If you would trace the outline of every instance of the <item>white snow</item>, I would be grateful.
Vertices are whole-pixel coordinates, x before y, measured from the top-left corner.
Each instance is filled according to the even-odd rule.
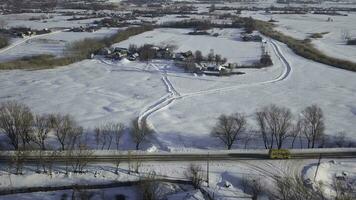
[[[352,38],[356,38],[356,27],[354,24],[356,17],[356,13],[344,13],[349,16],[339,16],[319,15],[307,14],[303,15],[293,14],[267,14],[261,11],[253,12],[244,11],[242,15],[245,16],[250,16],[254,18],[266,21],[270,20],[272,18],[277,21],[275,24],[277,25],[276,29],[288,35],[298,39],[305,39],[314,33],[328,33],[323,35],[323,38],[317,39],[312,39],[312,43],[320,50],[330,56],[351,61],[356,62],[356,46],[347,45],[343,38],[343,34],[348,33]],[[333,22],[327,22],[328,18],[332,18]]]
[[[322,161],[319,167],[318,171],[316,171],[317,169],[317,163],[315,163],[305,167],[305,170],[304,179],[309,179],[312,183],[316,185],[321,183],[323,188],[323,190],[328,197],[332,197],[335,196],[335,192],[333,187],[335,178],[343,178],[346,180],[353,182],[356,178],[356,163],[353,161],[344,161],[333,160],[329,161]]]
[[[209,30],[215,33],[219,33],[220,37],[188,35],[188,33],[194,31],[187,29],[155,29],[155,30],[144,33],[134,37],[113,46],[127,47],[131,44],[135,44],[139,46],[144,44],[165,45],[175,45],[178,47],[177,52],[182,51],[190,51],[194,52],[199,49],[205,56],[213,49],[215,54],[220,54],[228,59],[229,62],[236,62],[242,64],[250,64],[255,62],[260,59],[261,53],[261,43],[255,42],[242,42],[240,38],[241,30],[237,29]]]
[[[47,34],[34,36],[22,39],[19,38],[14,40],[10,46],[4,49],[0,50],[0,61],[7,61],[16,59],[21,58],[25,56],[31,56],[43,54],[51,54],[57,56],[63,56],[65,47],[72,42],[81,40],[85,38],[104,38],[116,33],[120,29],[114,28],[104,28],[92,33],[87,32],[81,33],[75,32],[57,31]]]

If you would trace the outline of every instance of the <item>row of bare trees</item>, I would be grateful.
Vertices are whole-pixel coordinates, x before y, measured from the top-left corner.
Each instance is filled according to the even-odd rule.
[[[266,149],[276,148],[281,149],[285,143],[287,138],[292,138],[292,149],[297,138],[306,140],[307,146],[309,148],[315,148],[318,144],[322,143],[325,137],[324,130],[325,130],[324,115],[322,109],[316,105],[307,106],[304,110],[301,111],[296,120],[289,108],[279,106],[272,104],[273,105],[266,106],[256,111],[254,116],[258,128],[258,132]],[[249,135],[253,132],[247,133],[248,125],[246,116],[240,113],[236,113],[231,115],[221,115],[218,119],[217,123],[212,130],[211,135],[221,140],[225,145],[227,149],[231,149],[236,140],[250,138]]]
[[[55,114],[33,114],[29,107],[24,104],[14,101],[8,101],[0,104],[0,129],[7,137],[14,150],[26,150],[34,148],[34,143],[41,150],[46,150],[48,149],[46,141],[49,139],[49,134],[52,130],[60,145],[62,150],[73,149],[78,142],[83,133],[83,128],[79,126],[73,117],[69,115]]]
[[[10,144],[14,150],[30,150],[34,149],[45,150],[52,149],[49,145],[50,132],[58,143],[61,151],[68,150],[79,149],[79,147],[84,145],[88,141],[83,141],[83,127],[79,126],[73,116],[60,114],[34,114],[27,105],[14,101],[8,101],[0,104],[0,132],[5,134]],[[102,150],[106,149],[107,150],[114,148],[119,151],[121,139],[126,129],[123,123],[118,123],[108,122],[97,126],[94,130],[97,148]],[[131,122],[130,133],[135,145],[136,150],[138,150],[143,142],[145,142],[148,136],[152,135],[153,131],[149,126],[145,120],[139,123],[137,118]]]

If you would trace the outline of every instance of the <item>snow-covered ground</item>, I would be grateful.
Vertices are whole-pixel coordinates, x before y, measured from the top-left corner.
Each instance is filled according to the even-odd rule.
[[[4,71],[0,73],[1,79],[1,101],[15,99],[27,104],[36,112],[44,113],[53,112],[70,113],[85,127],[92,128],[102,122],[113,121],[119,121],[128,125],[132,119],[137,117],[142,108],[159,98],[165,94],[165,87],[161,84],[160,75],[156,73],[154,69],[147,67],[154,72],[141,72],[148,66],[144,63],[119,63],[112,65],[105,64],[98,60],[88,60],[66,67],[50,70],[33,71],[29,72],[23,71]]]
[[[0,20],[2,20],[6,22],[6,26],[9,27],[26,27],[34,29],[41,29],[50,28],[48,29],[68,28],[84,26],[84,27],[90,24],[96,20],[99,20],[103,18],[93,18],[89,19],[81,20],[68,21],[68,19],[72,18],[72,16],[64,16],[57,13],[52,13],[48,14],[42,13],[23,13],[21,14],[16,14],[0,15]],[[31,18],[36,17],[41,17],[39,16],[44,16],[48,18],[49,19],[37,20],[30,20]],[[74,12],[79,12],[78,10]],[[69,11],[71,10],[67,10],[65,11]]]
[[[43,54],[51,54],[57,56],[63,56],[64,52],[63,51],[69,43],[81,40],[85,38],[104,38],[116,33],[120,29],[114,28],[103,28],[95,32],[79,32],[57,31],[43,35],[38,35],[33,37],[23,38],[17,38],[12,40],[10,46],[0,50],[0,59],[2,62],[21,58],[27,56],[31,56]]]
[[[271,18],[279,22],[274,23],[277,25],[276,29],[292,37],[300,39],[305,39],[314,33],[324,33],[323,38],[317,39],[312,39],[312,43],[320,50],[330,56],[352,61],[356,63],[356,46],[346,45],[343,36],[347,32],[352,38],[356,38],[356,27],[354,24],[356,17],[356,13],[344,13],[349,16],[340,16],[318,15],[308,14],[302,15],[292,14],[294,15],[278,14],[267,14],[261,11],[255,12],[250,12],[246,11],[241,15],[246,16],[250,16],[254,18],[267,21],[271,19]],[[329,23],[328,18],[331,18],[333,21]]]
[[[160,141],[168,147],[182,149],[190,147],[209,148],[215,148],[220,144],[209,136],[210,130],[215,123],[218,116],[223,113],[227,113],[240,112],[248,115],[250,124],[254,124],[253,117],[253,113],[260,107],[272,103],[283,106],[289,107],[296,114],[306,106],[313,104],[318,104],[325,111],[326,125],[326,133],[332,135],[340,131],[345,131],[349,137],[356,138],[353,121],[356,119],[355,110],[355,89],[356,84],[355,80],[356,74],[351,72],[337,69],[313,62],[297,56],[289,49],[285,45],[279,44],[283,53],[292,66],[292,71],[289,77],[282,81],[264,85],[253,85],[240,88],[239,86],[228,89],[215,90],[207,92],[200,88],[200,84],[211,85],[215,88],[223,88],[218,81],[205,81],[194,79],[187,79],[172,76],[171,81],[176,87],[177,91],[185,91],[186,85],[193,86],[197,85],[195,92],[199,94],[185,97],[178,99],[172,104],[168,106],[163,110],[152,115],[149,120],[159,132]],[[274,63],[279,63],[276,59]],[[233,85],[239,85],[234,82]]]
[[[304,172],[304,176],[303,176],[305,180],[309,179],[310,180],[316,184],[321,182],[323,186],[323,190],[328,197],[335,197],[335,184],[334,180],[337,178],[340,180],[355,184],[356,182],[356,163],[353,161],[338,161],[332,160],[328,161],[321,162],[318,169],[317,163],[315,163],[305,167]]]
[[[117,188],[104,189],[92,190],[85,190],[86,194],[92,196],[91,199],[100,199],[111,200],[115,200],[117,196],[121,195],[125,196],[127,200],[139,200],[140,198],[139,193],[140,195],[138,188],[136,187],[121,187]],[[71,199],[73,194],[73,190],[63,190],[65,191],[44,192],[40,192],[20,194],[16,194],[10,195],[0,196],[0,199],[5,200],[16,200],[20,199],[25,200],[48,200],[67,199]],[[78,191],[74,194],[80,196],[79,192],[85,193],[83,192],[85,191]]]
[[[273,190],[274,179],[278,176],[290,176],[299,175],[306,179],[314,177],[317,160],[287,160],[283,161],[279,160],[264,160],[260,161],[256,160],[242,160],[238,161],[210,161],[209,166],[209,182],[210,188],[205,187],[206,183],[203,184],[203,189],[214,195],[218,199],[248,199],[252,197],[246,193],[247,186],[242,183],[246,180],[256,180],[261,183],[263,189]],[[9,188],[13,188],[44,186],[48,185],[53,186],[60,186],[72,184],[84,184],[93,183],[98,184],[109,183],[112,181],[122,181],[139,180],[139,176],[135,173],[127,174],[127,163],[121,163],[118,176],[114,173],[115,167],[110,164],[91,165],[86,169],[90,169],[91,173],[81,174],[73,174],[67,178],[64,174],[64,166],[57,165],[54,169],[55,172],[52,177],[45,174],[35,174],[35,166],[28,166],[25,168],[24,175],[9,175],[5,168],[1,168],[0,179],[0,189]],[[187,170],[191,163],[189,162],[167,162],[163,163],[151,162],[142,162],[139,169],[140,176],[145,176],[154,170],[157,178],[163,178],[177,180],[185,179]],[[349,159],[340,159],[338,160],[323,160],[319,170],[317,181],[325,181],[326,186],[329,182],[337,174],[344,172],[348,174],[348,178],[355,178],[355,160]],[[160,192],[168,194],[170,189],[171,191],[168,199],[182,199],[182,196],[189,197],[195,195],[197,198],[201,196],[200,192],[195,190],[191,186],[179,187],[169,184]],[[103,190],[107,199],[111,199],[118,194],[124,194],[129,199],[140,199],[140,190],[136,187],[124,187]],[[23,194],[0,196],[0,199],[15,199],[23,197],[34,199],[51,199],[60,196],[64,193],[71,194],[71,191],[54,192]],[[206,162],[193,162],[194,165],[200,166],[203,173],[204,180],[206,180]]]
[[[252,128],[254,127],[253,113],[260,107],[273,103],[291,108],[295,115],[306,106],[316,103],[324,110],[326,121],[326,133],[332,135],[341,131],[346,132],[347,136],[355,139],[356,101],[355,103],[356,74],[351,72],[338,69],[319,64],[297,56],[283,44],[277,43],[275,48],[269,43],[269,50],[275,63],[273,67],[256,70],[241,70],[247,73],[241,76],[219,77],[195,76],[176,68],[171,62],[157,61],[146,63],[123,61],[113,63],[107,60],[88,60],[65,67],[57,69],[27,72],[28,71],[9,71],[0,73],[1,91],[0,101],[17,100],[27,104],[36,112],[45,113],[54,112],[71,113],[86,129],[90,135],[93,127],[104,121],[119,121],[129,125],[131,120],[137,117],[147,118],[156,131],[151,141],[153,145],[162,150],[185,151],[190,148],[204,148],[214,149],[224,147],[219,141],[209,136],[210,131],[220,114],[238,112],[245,113]],[[244,48],[239,42],[221,37],[215,38],[207,36],[187,41],[187,35],[177,34],[175,30],[168,30],[167,34],[164,29],[138,35],[116,46],[124,46],[133,43],[146,43],[142,40],[162,42],[162,40],[168,42],[168,37],[176,34],[175,43],[183,50],[191,50],[198,49],[197,44],[201,47],[208,46],[227,40],[232,43],[236,42],[236,55],[222,45],[216,46],[215,52],[236,60],[240,58],[240,49],[248,49],[251,54],[253,48]],[[284,56],[291,68],[284,78],[287,67],[285,63],[281,62],[277,49]],[[128,136],[123,143],[123,148],[132,148]],[[202,40],[198,44],[195,40]]]
[[[113,46],[127,47],[131,44],[135,44],[139,46],[144,44],[167,45],[175,45],[178,47],[177,51],[190,51],[194,52],[199,49],[205,56],[213,49],[215,54],[220,54],[228,59],[228,62],[236,62],[242,64],[250,64],[255,62],[260,59],[261,53],[261,43],[257,42],[245,42],[241,41],[241,34],[242,30],[238,29],[221,29],[223,30],[215,29],[209,31],[220,35],[218,37],[197,35],[188,35],[188,33],[194,31],[189,29],[155,29],[155,30],[132,37],[130,39]]]

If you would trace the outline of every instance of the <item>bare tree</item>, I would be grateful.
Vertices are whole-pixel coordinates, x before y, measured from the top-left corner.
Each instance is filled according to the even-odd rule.
[[[204,180],[204,177],[202,167],[197,165],[191,164],[185,173],[186,178],[187,178],[192,182],[193,186],[195,189],[199,189]]]
[[[5,29],[7,25],[8,24],[6,20],[2,19],[0,19],[0,29]]]
[[[102,130],[100,126],[96,127],[94,130],[95,134],[95,138],[97,146],[97,148],[103,150],[105,145],[106,145],[106,138],[104,137],[102,137]]]
[[[30,136],[33,117],[32,113],[29,107],[23,104],[19,103],[15,101],[8,101],[0,104],[0,130],[2,130],[9,139],[11,144],[15,150],[18,150],[20,142],[22,142],[24,150],[26,145],[30,142],[31,138]]]
[[[156,50],[154,49],[152,45],[146,44],[139,48],[139,50],[140,60],[144,61],[148,61],[153,59],[154,58],[156,54]]]
[[[221,63],[222,59],[221,55],[217,54],[215,56],[215,61],[216,65],[219,65]]]
[[[112,133],[113,135],[114,141],[116,146],[116,150],[119,150],[120,142],[122,136],[123,136],[125,129],[125,128],[124,124],[120,123],[116,123],[118,124],[114,124],[114,128]]]
[[[23,169],[25,158],[27,154],[26,155],[26,151],[19,150],[15,150],[17,151],[14,151],[14,155],[12,157],[11,163],[13,167],[11,167],[15,169],[15,174],[23,174]]]
[[[32,141],[37,144],[40,148],[42,150],[46,150],[46,147],[45,142],[48,137],[48,134],[51,130],[51,123],[50,119],[48,115],[36,115],[34,119],[33,125],[32,136]]]
[[[61,150],[72,149],[73,149],[78,139],[79,139],[83,132],[83,128],[77,125],[77,123],[73,118],[73,117],[69,115],[65,115],[57,114],[51,116],[51,123],[56,137],[61,146]]]
[[[146,120],[141,121],[141,123],[139,123],[137,119],[132,121],[131,134],[134,141],[136,145],[136,150],[139,150],[139,146],[144,142],[149,135],[153,134],[153,130],[149,127],[146,121]]]
[[[196,66],[195,61],[193,57],[188,57],[188,58],[184,60],[183,65],[184,69],[189,72],[194,72],[196,70]]]
[[[98,145],[101,145],[101,150],[103,150],[107,145],[107,149],[110,149],[112,141],[113,140],[111,131],[112,127],[111,123],[106,123],[108,124],[104,124],[96,128],[95,127],[96,139]]]
[[[303,181],[301,177],[296,176],[294,177],[276,177],[276,183],[277,189],[275,193],[270,195],[273,197],[270,199],[285,200],[324,200],[326,199],[323,193],[323,190],[321,185],[319,185],[315,186],[315,190],[306,186]]]
[[[118,150],[116,153],[116,155],[114,160],[115,164],[115,174],[117,174],[118,176],[119,172],[119,166],[121,162],[121,159],[119,158],[121,154]]]
[[[128,49],[130,53],[134,53],[137,52],[138,49],[137,45],[134,44],[130,44]]]
[[[89,148],[85,145],[80,145],[78,150],[72,151],[71,152],[71,157],[73,160],[72,165],[72,169],[74,173],[83,173],[85,168],[88,164],[92,158],[92,156],[94,152],[88,149]]]
[[[259,179],[245,178],[244,177],[241,181],[241,186],[242,184],[243,190],[244,192],[251,195],[252,196],[252,200],[257,200],[258,196],[263,193],[263,188],[261,183]]]
[[[239,113],[235,113],[235,114],[229,116],[223,115],[220,116],[217,123],[213,129],[211,133],[212,136],[218,138],[225,144],[226,148],[230,150],[232,146],[241,134],[245,132],[247,124],[247,122],[245,116]]]
[[[109,122],[111,123],[107,123],[95,128],[95,136],[98,148],[101,144],[101,147],[102,151],[105,147],[105,145],[108,150],[110,149],[113,142],[114,142],[115,146],[118,151],[119,147],[120,140],[124,132],[124,125],[120,123],[115,123]]]
[[[352,183],[355,181],[349,180],[340,180],[334,177],[332,187],[335,192],[335,200],[351,200],[356,199],[356,183]]]
[[[213,63],[215,60],[215,55],[213,50],[211,48],[210,52],[207,57],[208,62]]]
[[[204,60],[204,58],[201,51],[197,50],[196,52],[195,50],[194,59],[195,57],[195,62],[200,63]]]
[[[292,114],[290,109],[282,107],[277,106],[272,104],[266,107],[262,108],[262,110],[256,113],[256,119],[260,129],[265,145],[265,147],[270,149],[273,148],[274,141],[275,141],[278,149],[281,149],[285,139],[290,136],[290,132],[292,127]]]
[[[264,144],[265,148],[268,149],[273,149],[274,137],[273,133],[268,131],[268,129],[265,118],[266,118],[266,112],[262,110],[263,111],[259,111],[255,113],[256,117],[255,116],[258,126],[259,126],[259,130],[261,134]]]
[[[305,136],[308,142],[308,148],[314,148],[316,142],[324,137],[324,132],[325,128],[324,121],[324,117],[322,109],[316,105],[306,107],[301,113],[302,117],[301,120],[302,126],[301,130],[302,132]]]
[[[132,166],[131,168],[135,170],[133,171],[137,174],[138,174],[140,173],[140,169],[142,165],[142,161],[139,157],[139,155],[135,154],[137,155],[133,155],[135,156],[133,157],[135,161],[133,163],[132,161]]]
[[[147,200],[152,200],[161,199],[159,196],[160,191],[159,190],[159,183],[156,179],[156,173],[153,171],[152,171],[140,181],[140,185],[139,186],[142,192],[142,199]]]

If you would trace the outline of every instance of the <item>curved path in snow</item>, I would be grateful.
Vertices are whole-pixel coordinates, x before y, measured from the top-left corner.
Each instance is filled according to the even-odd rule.
[[[144,109],[139,115],[138,119],[138,123],[140,124],[147,119],[150,115],[168,105],[172,103],[176,99],[181,97],[181,95],[174,87],[167,76],[167,72],[160,69],[155,65],[151,63],[149,65],[156,69],[160,74],[161,72],[161,77],[162,81],[166,87],[168,93],[164,96],[160,98],[160,99]]]
[[[270,84],[282,81],[288,78],[292,72],[292,68],[290,64],[280,49],[279,45],[274,41],[270,40],[270,43],[275,53],[285,67],[281,75],[280,75],[274,79],[267,81],[259,82],[248,84],[241,84],[239,85],[226,87],[207,90],[200,91],[191,93],[181,94],[175,89],[173,85],[170,81],[167,76],[167,71],[161,71],[155,64],[151,64],[155,69],[161,73],[163,82],[167,88],[168,94],[162,97],[151,105],[143,109],[138,118],[138,123],[140,123],[144,120],[146,120],[149,116],[158,111],[169,105],[176,100],[184,98],[197,96],[220,92],[224,92],[236,89],[248,87],[252,86],[256,86]]]
[[[189,97],[203,95],[209,94],[211,93],[224,92],[232,90],[237,89],[254,86],[266,85],[267,84],[276,83],[284,80],[288,78],[292,72],[292,68],[290,64],[280,49],[280,48],[276,42],[271,40],[270,42],[273,49],[275,53],[285,67],[283,72],[277,77],[271,80],[267,81],[251,83],[244,84],[240,84],[235,86],[231,86],[220,88],[213,89],[195,92],[191,93],[187,93],[181,96],[182,98]]]
[[[271,45],[275,54],[283,64],[284,68],[283,72],[275,78],[271,80],[259,82],[242,84],[231,86],[219,88],[200,91],[196,92],[181,94],[177,91],[172,83],[168,77],[167,71],[163,69],[163,70],[153,63],[148,64],[146,68],[150,67],[154,68],[156,72],[160,73],[162,81],[166,87],[167,94],[163,96],[159,99],[151,104],[143,108],[138,117],[138,124],[141,125],[143,121],[145,121],[153,114],[157,112],[171,104],[176,100],[197,96],[210,94],[230,91],[232,90],[254,86],[258,86],[271,84],[279,82],[284,80],[288,78],[292,72],[292,68],[291,65],[285,57],[278,44],[275,41],[271,40],[269,42]],[[146,69],[144,70],[135,67],[134,71],[148,72],[152,73],[152,71]],[[114,66],[114,64],[108,62],[102,59],[99,60],[106,65]],[[160,148],[163,149],[163,147]]]

